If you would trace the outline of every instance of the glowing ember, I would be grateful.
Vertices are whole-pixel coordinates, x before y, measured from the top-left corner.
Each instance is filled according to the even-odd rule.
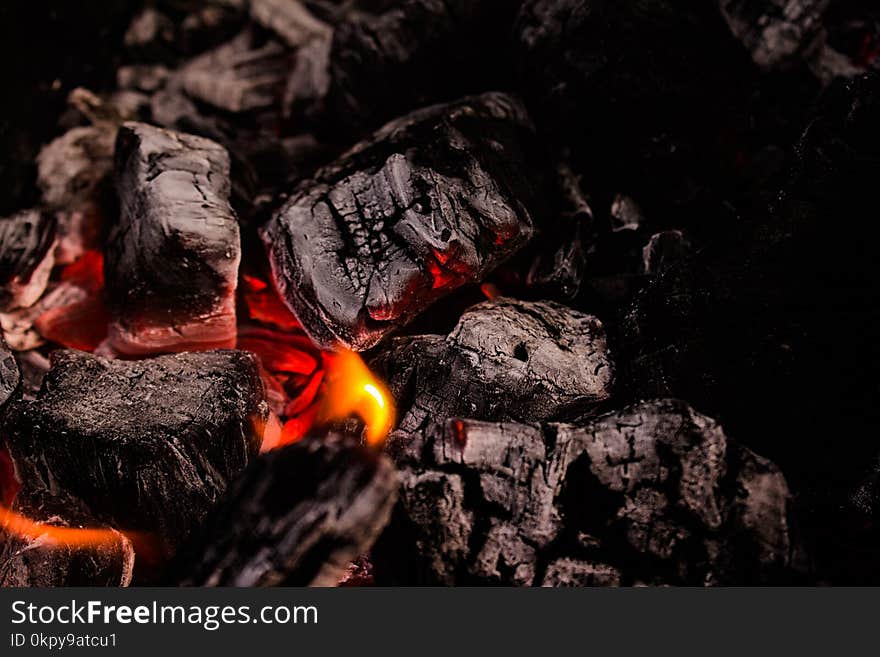
[[[102,528],[77,528],[63,527],[35,522],[5,507],[0,506],[0,528],[11,534],[31,540],[39,539],[67,545],[84,547],[106,545],[118,542],[121,533],[110,529]]]
[[[239,314],[259,324],[239,325],[238,348],[252,351],[260,357],[265,371],[264,382],[284,423],[279,432],[269,432],[271,439],[264,439],[262,451],[266,451],[301,440],[315,424],[325,424],[356,416],[366,424],[366,437],[369,444],[381,444],[394,423],[393,401],[384,386],[369,370],[357,354],[348,351],[338,352],[320,351],[304,333],[296,319],[279,298],[274,287],[253,276],[243,274],[240,288],[242,305],[246,311]]]

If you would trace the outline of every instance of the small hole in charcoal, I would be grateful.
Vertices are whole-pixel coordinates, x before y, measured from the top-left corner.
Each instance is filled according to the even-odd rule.
[[[426,214],[430,213],[431,209],[431,203],[430,198],[426,196],[421,197],[416,199],[412,207],[418,213],[422,214]]]
[[[529,357],[527,348],[524,343],[519,343],[514,350],[513,357],[521,361],[527,362]]]
[[[451,231],[449,228],[445,228],[441,233],[441,239],[444,241],[448,241],[451,237]]]

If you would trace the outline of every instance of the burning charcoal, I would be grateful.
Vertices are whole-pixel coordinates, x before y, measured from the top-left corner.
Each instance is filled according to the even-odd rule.
[[[96,517],[122,528],[156,533],[166,546],[173,547],[197,530],[206,513],[259,449],[267,413],[257,361],[250,353],[233,351],[178,354],[137,361],[113,361],[74,351],[53,352],[52,366],[35,401],[19,403],[12,411],[5,428],[10,450],[25,485],[59,488],[82,500]]]
[[[230,112],[243,112],[272,106],[280,97],[289,65],[289,56],[287,50],[277,42],[257,38],[254,32],[247,30],[234,39],[196,58],[183,67],[179,73],[183,89],[192,97]]]
[[[115,320],[110,328],[109,347],[117,352],[130,355],[235,346],[235,294],[240,256],[239,226],[228,200],[230,192],[229,158],[225,149],[210,140],[137,123],[126,123],[120,128],[116,152],[116,182],[121,208],[119,220],[109,234],[106,255],[107,290]]]
[[[765,70],[781,69],[799,63],[804,53],[821,46],[825,36],[821,20],[831,0],[720,0],[719,5],[722,13],[733,33],[747,49],[756,65]]]
[[[4,311],[16,308],[32,306],[44,292],[55,260],[54,253],[56,230],[56,221],[51,215],[35,210],[28,210],[0,220],[0,308]]]
[[[233,586],[305,585],[320,586],[336,585],[352,560],[368,549],[387,522],[396,497],[397,479],[393,466],[387,458],[358,445],[354,437],[332,434],[324,438],[307,438],[297,443],[261,455],[251,466],[215,514],[202,540],[193,546],[194,563],[186,560],[181,561],[186,585]]]
[[[9,514],[0,509],[0,532],[6,533],[6,541],[0,550],[0,586],[32,587],[79,586],[127,586],[131,581],[135,555],[131,542],[125,535],[109,527],[99,525],[79,502],[67,496],[54,496],[43,489],[20,491]]]
[[[788,509],[791,499],[784,477],[772,463],[728,440],[718,424],[678,401],[653,401],[578,424],[527,425],[454,420],[398,436],[391,447],[401,471],[402,487],[392,522],[373,549],[376,583],[505,584],[713,584],[779,581],[790,573],[794,546]]]
[[[368,349],[393,330],[405,324],[435,300],[464,284],[475,282],[521,247],[532,235],[535,175],[526,165],[526,153],[535,136],[521,103],[505,94],[490,93],[449,104],[429,107],[393,121],[302,185],[261,231],[272,265],[275,284],[310,336],[325,347],[339,342],[355,350]]]
[[[398,404],[401,432],[414,431],[426,421],[461,416],[487,420],[513,420],[528,422],[573,417],[607,399],[610,393],[613,371],[606,344],[604,328],[597,319],[552,302],[524,302],[501,298],[472,307],[448,336],[430,335],[396,338],[388,350],[379,355],[376,364],[386,379]]]

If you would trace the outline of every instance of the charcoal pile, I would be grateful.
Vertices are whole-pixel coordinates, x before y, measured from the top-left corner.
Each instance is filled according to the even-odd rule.
[[[0,584],[32,586],[161,584],[182,586],[387,585],[623,586],[880,583],[879,309],[875,186],[880,172],[880,10],[832,0],[600,1],[322,0],[99,0],[84,8],[0,7],[0,44],[9,63],[33,54],[10,74],[0,139]]]
[[[679,401],[662,400],[639,404],[586,422],[533,425],[454,420],[397,436],[390,447],[402,472],[401,500],[395,518],[375,550],[377,569],[389,568],[391,579],[435,584],[489,584],[558,586],[758,583],[776,580],[793,568],[798,546],[791,530],[791,494],[781,473],[772,463],[729,441],[718,424]],[[407,540],[417,547],[415,560],[393,559],[394,545]]]

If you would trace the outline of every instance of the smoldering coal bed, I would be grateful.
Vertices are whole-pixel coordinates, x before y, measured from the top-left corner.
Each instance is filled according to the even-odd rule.
[[[820,1],[709,2],[687,8],[666,0],[615,3],[586,0],[450,1],[225,0],[122,3],[100,1],[96,13],[68,8],[0,8],[6,63],[33,54],[7,90],[9,118],[0,118],[0,584],[37,586],[162,584],[187,586],[384,585],[627,586],[880,583],[880,494],[878,313],[874,191],[880,168],[880,9]],[[46,52],[21,43],[38,32]],[[79,44],[59,57],[55,43]]]

